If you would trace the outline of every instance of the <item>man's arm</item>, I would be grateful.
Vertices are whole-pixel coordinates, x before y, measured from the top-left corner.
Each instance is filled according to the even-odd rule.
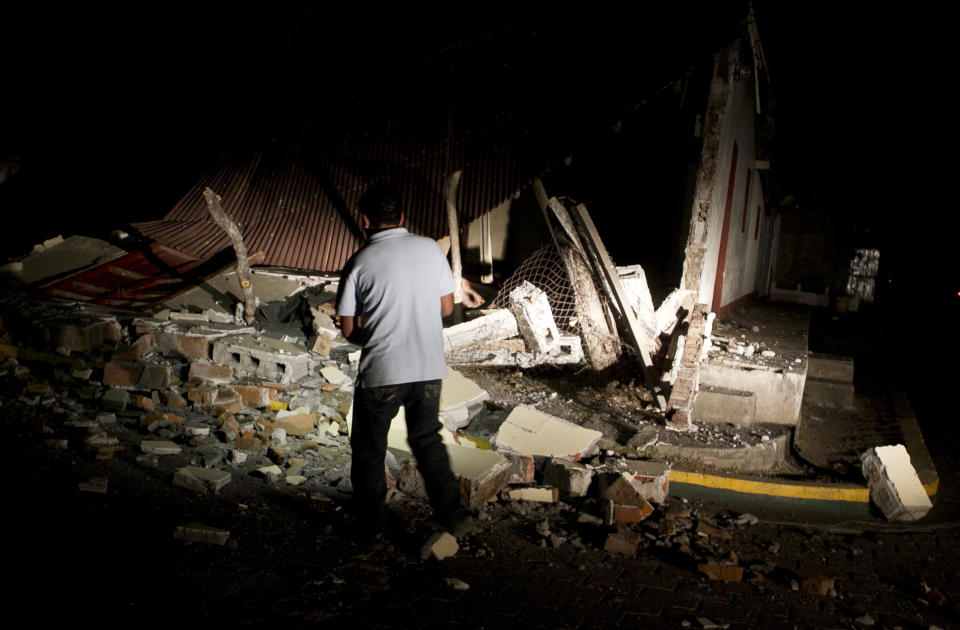
[[[454,310],[454,297],[453,292],[445,295],[441,296],[441,313],[442,317],[446,317],[452,314]]]
[[[361,316],[337,316],[334,320],[336,325],[340,328],[341,332],[346,339],[355,343],[359,343],[359,335],[362,325]],[[356,339],[350,339],[354,334],[358,335]]]

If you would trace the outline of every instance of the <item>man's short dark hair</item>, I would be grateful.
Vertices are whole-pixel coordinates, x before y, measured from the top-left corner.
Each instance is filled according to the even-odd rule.
[[[360,198],[358,204],[360,210],[370,221],[373,226],[384,224],[394,225],[399,223],[402,212],[401,202],[399,194],[394,187],[388,184],[381,183],[372,185]]]

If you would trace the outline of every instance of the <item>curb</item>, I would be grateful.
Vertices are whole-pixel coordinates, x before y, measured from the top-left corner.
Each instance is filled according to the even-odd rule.
[[[764,480],[715,472],[707,473],[675,468],[670,473],[670,493],[678,496],[715,501],[750,507],[810,510],[837,514],[865,516],[872,513],[868,486],[851,483],[829,483]],[[927,494],[934,502],[939,490],[939,477],[925,444],[920,428],[904,393],[896,391],[893,400],[905,446]]]

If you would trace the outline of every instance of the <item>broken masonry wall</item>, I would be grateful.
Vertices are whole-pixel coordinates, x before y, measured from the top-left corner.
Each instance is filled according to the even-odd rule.
[[[742,66],[740,41],[717,54],[704,126],[704,144],[684,267],[684,287],[697,290],[700,302],[707,303],[712,311],[718,312],[755,292],[762,248],[769,247],[769,240],[760,240],[760,234],[767,235],[761,181],[756,168],[756,142],[754,82],[752,76],[738,72]]]

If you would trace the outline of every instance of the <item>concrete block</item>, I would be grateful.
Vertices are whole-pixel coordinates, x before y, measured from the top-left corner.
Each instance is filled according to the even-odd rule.
[[[170,368],[162,365],[145,365],[137,383],[137,388],[152,390],[162,390],[168,387],[171,381],[171,375]]]
[[[519,331],[526,342],[529,350],[536,355],[549,352],[557,342],[559,333],[545,292],[528,281],[524,281],[510,292],[510,309],[517,321]]]
[[[224,530],[196,522],[178,526],[175,530],[174,534],[174,538],[188,542],[194,542],[212,544],[223,546],[229,540],[230,534],[229,530]]]
[[[121,411],[125,410],[130,399],[129,391],[110,388],[106,390],[101,398],[101,406],[107,409],[117,410]]]
[[[632,557],[636,556],[642,536],[640,533],[633,530],[628,525],[620,525],[616,531],[607,536],[604,546],[605,551],[612,553],[617,553]]]
[[[567,458],[575,461],[594,454],[598,451],[598,443],[602,436],[601,432],[584,428],[562,419],[544,413],[530,407],[518,406],[512,410],[501,426],[495,438],[496,449],[528,455],[536,455]]]
[[[556,487],[562,495],[579,497],[586,496],[592,481],[594,471],[580,463],[567,460],[554,458],[545,464],[543,474],[543,482],[548,485]]]
[[[257,338],[248,335],[219,341],[213,345],[213,359],[215,363],[232,367],[240,374],[252,375],[268,380],[287,384],[294,383],[308,375],[312,364],[309,352],[298,346],[266,337]]]
[[[932,504],[911,462],[910,456],[903,444],[874,447],[861,455],[862,470],[869,486],[871,499],[881,510],[888,520],[905,521],[919,520],[932,508]]]
[[[207,362],[197,361],[190,364],[188,375],[188,380],[193,380],[198,379],[206,382],[218,384],[226,384],[233,380],[233,371],[231,367]]]
[[[135,386],[138,382],[144,367],[140,363],[128,362],[110,361],[104,367],[103,384],[109,386]]]
[[[453,556],[458,552],[459,548],[456,538],[447,532],[437,532],[430,537],[422,548],[421,553],[421,559],[426,560],[432,558],[436,560],[442,560]]]
[[[750,392],[715,386],[701,386],[695,400],[692,413],[694,421],[717,424],[731,423],[737,426],[750,426],[756,420],[756,394]]]
[[[270,482],[276,482],[285,476],[281,468],[276,465],[270,465],[257,468],[256,473]]]
[[[826,405],[848,409],[852,408],[854,403],[854,385],[849,382],[807,377],[804,394],[804,400],[809,403],[822,405]]]
[[[808,357],[807,377],[852,383],[854,378],[854,361],[852,357],[822,353],[809,352]]]
[[[179,468],[175,473],[173,482],[175,486],[187,488],[202,493],[210,491],[216,493],[231,481],[231,473],[218,470],[192,466]]]
[[[456,370],[448,368],[448,377],[442,381],[440,400],[440,419],[446,429],[454,431],[467,425],[473,416],[483,409],[483,401],[489,398],[488,392]]]
[[[549,503],[555,503],[558,499],[558,489],[554,487],[516,487],[505,489],[501,495],[505,500],[518,500]]]
[[[143,440],[140,445],[142,453],[161,455],[173,455],[181,453],[181,447],[174,442],[162,440]]]

